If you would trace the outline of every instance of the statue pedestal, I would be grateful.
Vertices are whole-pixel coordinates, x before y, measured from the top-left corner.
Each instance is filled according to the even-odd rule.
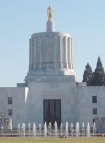
[[[52,21],[47,21],[46,26],[47,24],[46,32],[54,32],[55,31],[54,28],[54,22]]]

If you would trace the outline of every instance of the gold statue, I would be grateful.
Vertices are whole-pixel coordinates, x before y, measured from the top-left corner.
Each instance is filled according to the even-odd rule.
[[[48,20],[51,21],[53,19],[52,14],[53,8],[49,5],[48,9],[47,10]]]

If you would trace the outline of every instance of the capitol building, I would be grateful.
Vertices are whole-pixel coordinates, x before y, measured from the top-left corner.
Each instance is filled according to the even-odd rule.
[[[6,116],[4,117],[4,121],[8,120],[7,125],[12,129],[16,129],[18,124],[26,123],[26,128],[30,122],[32,125],[35,121],[36,127],[40,122],[43,128],[45,121],[48,125],[51,121],[53,127],[55,120],[60,128],[61,122],[64,126],[66,122],[75,124],[79,122],[81,127],[83,121],[85,125],[89,122],[91,127],[93,126],[93,122],[96,122],[97,132],[101,130],[103,133],[105,130],[105,86],[87,86],[86,83],[77,81],[77,76],[73,68],[72,41],[72,37],[68,34],[70,33],[56,32],[54,27],[53,12],[53,8],[49,5],[47,12],[48,19],[46,23],[46,32],[36,33],[32,34],[29,43],[29,69],[26,75],[23,83],[17,83],[17,87],[0,87],[0,111],[2,114],[6,113]],[[2,116],[0,116],[0,126],[2,126]]]

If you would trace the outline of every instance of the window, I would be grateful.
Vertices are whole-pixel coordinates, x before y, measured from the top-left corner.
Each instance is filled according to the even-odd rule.
[[[92,103],[97,103],[97,96],[92,96]]]
[[[93,108],[93,114],[97,114],[97,108]]]
[[[12,97],[8,97],[8,104],[12,104]]]
[[[12,109],[8,109],[8,115],[12,115],[13,113],[12,114]]]

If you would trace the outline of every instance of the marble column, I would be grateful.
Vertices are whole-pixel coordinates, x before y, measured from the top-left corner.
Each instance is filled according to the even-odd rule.
[[[71,69],[73,69],[73,65],[72,56],[72,37],[71,39]]]
[[[42,53],[43,55],[42,50],[42,37],[40,37],[40,68],[42,68]]]
[[[62,44],[63,38],[61,37],[59,37],[59,44],[60,48],[59,46],[60,51],[59,55],[60,53],[60,68],[63,68],[63,42]]]
[[[31,63],[32,65],[31,58],[31,39],[29,39],[29,70],[31,70]]]
[[[33,57],[32,55],[33,64],[33,68],[36,69],[36,62],[37,64],[36,57],[36,47],[37,49],[36,44],[36,38],[34,38],[32,39],[33,43],[32,46],[33,52],[32,50]]]

